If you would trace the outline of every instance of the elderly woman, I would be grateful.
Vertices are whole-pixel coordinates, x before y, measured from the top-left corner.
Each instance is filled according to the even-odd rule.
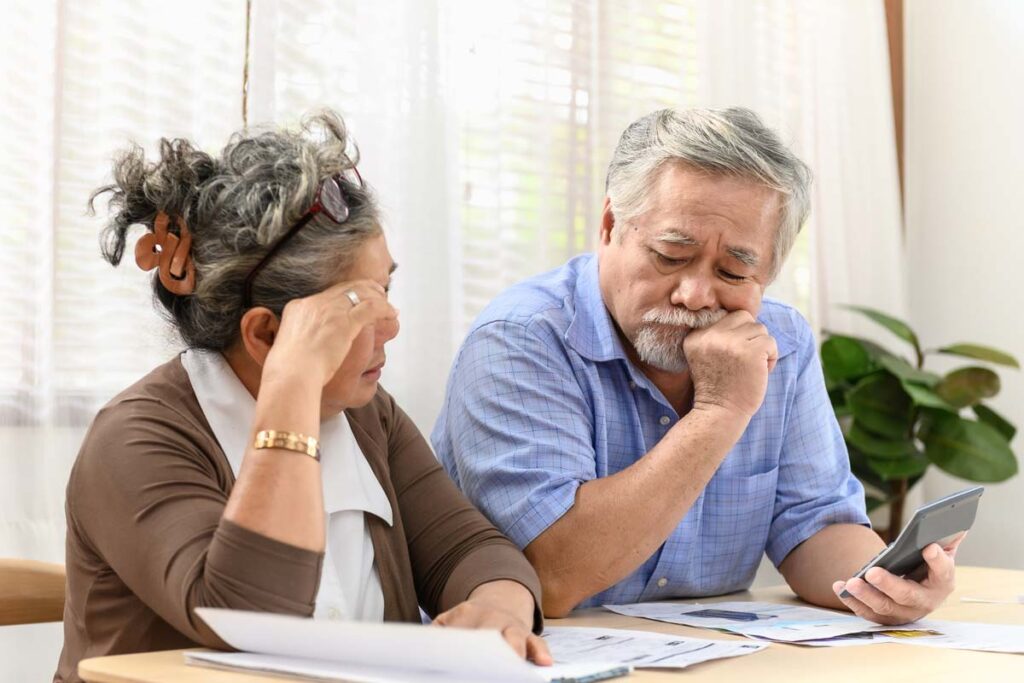
[[[149,230],[136,245],[135,262],[153,273],[155,297],[188,349],[122,392],[99,412],[85,438],[67,487],[67,590],[64,646],[55,681],[77,681],[77,661],[92,656],[196,646],[226,647],[194,613],[194,607],[211,606],[285,613],[331,619],[420,621],[420,605],[439,625],[497,629],[523,655],[540,663],[550,662],[540,631],[540,585],[529,563],[453,486],[413,423],[378,384],[385,361],[384,345],[398,334],[398,314],[386,296],[395,267],[383,235],[376,201],[357,171],[341,119],[325,112],[297,132],[237,133],[218,158],[201,152],[184,140],[162,141],[160,160],[147,164],[140,148],[128,150],[114,165],[115,182],[94,194],[110,193],[111,220],[104,232],[104,256],[115,266],[121,261],[129,228],[139,223]]]

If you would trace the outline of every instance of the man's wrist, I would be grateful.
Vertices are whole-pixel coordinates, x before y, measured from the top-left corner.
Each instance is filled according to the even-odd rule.
[[[748,426],[751,416],[726,404],[707,401],[700,398],[695,398],[692,409],[688,415],[694,415],[694,417],[714,424],[718,427],[736,433],[738,438]]]

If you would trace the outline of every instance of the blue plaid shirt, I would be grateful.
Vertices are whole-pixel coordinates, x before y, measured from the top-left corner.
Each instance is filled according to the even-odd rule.
[[[433,444],[448,473],[475,504],[520,547],[525,547],[571,508],[581,483],[620,472],[645,455],[680,418],[652,381],[629,362],[600,294],[595,255],[576,256],[563,267],[518,284],[501,294],[474,323],[452,366],[444,407],[432,435]],[[811,329],[793,308],[766,297],[759,316],[777,342],[780,359],[770,377],[764,402],[691,509],[662,546],[627,578],[579,605],[587,606],[717,594],[749,588],[764,552],[777,567],[794,547],[834,522],[867,524],[862,485],[851,475],[843,439],[827,396]]]

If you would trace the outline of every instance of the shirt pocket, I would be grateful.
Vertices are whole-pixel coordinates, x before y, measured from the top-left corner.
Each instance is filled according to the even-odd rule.
[[[777,466],[767,471],[751,474],[725,471],[716,473],[706,488],[702,508],[701,530],[702,548],[702,575],[708,583],[702,588],[710,594],[728,592],[747,588],[753,580],[764,552],[772,519],[779,471]]]

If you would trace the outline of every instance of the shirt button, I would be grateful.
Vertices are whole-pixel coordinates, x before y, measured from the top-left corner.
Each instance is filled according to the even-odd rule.
[[[660,588],[664,588],[668,583],[668,579],[663,577],[664,578],[660,578],[657,582],[657,586]]]
[[[660,424],[664,426],[667,426],[671,421],[670,417],[666,416],[661,416],[659,419]]]
[[[635,390],[637,387],[637,386],[636,382],[632,381],[630,381],[629,384],[629,386],[631,390]]]

